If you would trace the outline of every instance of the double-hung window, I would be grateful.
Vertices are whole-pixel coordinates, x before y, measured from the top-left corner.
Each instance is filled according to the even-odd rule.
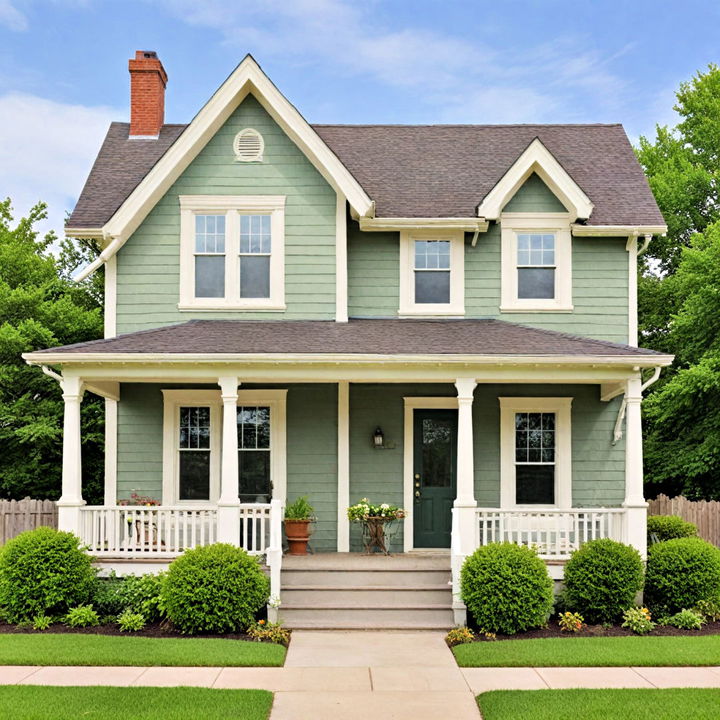
[[[285,198],[281,196],[181,196],[180,310],[220,310],[227,309],[250,310],[284,310],[284,214]]]
[[[239,493],[242,502],[269,502],[272,493],[271,478],[271,406],[248,406],[238,406],[237,416],[238,451],[239,455]]]
[[[552,412],[515,412],[515,501],[517,505],[534,504],[555,505],[555,496],[556,459],[555,439],[556,415]]]
[[[517,277],[518,299],[555,299],[555,277],[556,273],[555,258],[555,235],[551,233],[517,233]]]
[[[464,233],[460,231],[410,231],[400,233],[400,299],[399,314],[412,316],[453,315],[464,315]]]
[[[187,500],[210,500],[210,466],[211,450],[210,441],[211,427],[209,406],[180,406],[179,410],[178,475],[179,482],[178,499],[182,501]]]

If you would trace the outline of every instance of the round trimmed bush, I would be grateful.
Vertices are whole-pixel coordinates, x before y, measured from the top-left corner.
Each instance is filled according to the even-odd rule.
[[[720,593],[720,550],[708,542],[696,537],[675,539],[655,544],[649,548],[646,575],[645,601],[656,613],[671,614],[681,610],[695,607],[699,601],[717,598]]]
[[[482,632],[498,632],[506,634],[513,634],[545,624],[553,608],[553,583],[543,562],[532,549],[512,543],[504,542],[482,546],[466,559],[461,572],[461,594],[463,600]]]
[[[54,616],[65,615],[69,609],[90,602],[95,583],[95,573],[91,564],[91,558],[81,547],[79,538],[68,532],[62,532],[46,527],[42,527],[24,532],[6,543],[0,551],[0,606],[3,616],[11,623],[26,622],[39,615]]]
[[[255,614],[269,599],[269,581],[262,571],[258,560],[240,548],[227,544],[218,543],[187,551],[171,563],[161,589],[161,601],[169,620],[183,633],[221,633],[245,630],[254,620]]]
[[[589,541],[573,552],[565,568],[564,579],[565,586],[564,601],[568,608],[581,614],[589,624],[618,621],[625,610],[634,605],[636,594],[643,589],[643,562],[636,548],[605,538]]]
[[[665,516],[659,515],[647,517],[647,533],[649,546],[653,541],[652,536],[656,537],[658,542],[666,541],[671,539],[697,536],[697,526],[693,523],[684,521],[681,517],[674,515]]]

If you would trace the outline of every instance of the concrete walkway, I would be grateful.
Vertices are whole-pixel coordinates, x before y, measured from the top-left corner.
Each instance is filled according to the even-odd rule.
[[[467,720],[480,720],[474,696],[488,690],[509,689],[712,687],[720,688],[720,667],[510,668],[458,668],[440,632],[385,632],[295,631],[284,668],[70,667],[0,667],[0,684],[52,685],[177,686],[266,689],[276,693],[271,720]]]

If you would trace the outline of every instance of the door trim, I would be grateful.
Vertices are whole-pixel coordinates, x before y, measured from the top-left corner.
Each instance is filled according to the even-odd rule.
[[[414,410],[419,409],[427,410],[434,409],[458,409],[457,397],[449,396],[436,397],[404,397],[403,485],[403,505],[407,513],[404,521],[403,544],[403,552],[409,552],[414,550],[414,508],[413,485],[414,445]],[[418,550],[427,550],[425,547]]]

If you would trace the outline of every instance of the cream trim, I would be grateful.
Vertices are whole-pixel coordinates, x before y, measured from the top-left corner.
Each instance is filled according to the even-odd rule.
[[[458,409],[458,397],[449,397],[404,397],[403,463],[403,504],[406,514],[404,521],[403,544],[403,552],[409,552],[414,550],[414,497],[413,486],[414,446],[414,409]]]
[[[105,453],[104,460],[104,504],[107,506],[115,506],[117,501],[117,445],[118,401],[113,399],[105,398],[105,418],[104,449]]]
[[[568,215],[564,213],[502,213],[501,218],[501,312],[569,312],[573,310],[572,297],[572,241]],[[555,234],[555,299],[521,299],[517,297],[517,234],[529,232],[540,232]]]
[[[180,234],[180,277],[179,288],[180,294],[178,310],[258,310],[275,311],[285,309],[285,196],[198,196],[180,196],[181,229]],[[271,214],[270,298],[240,299],[239,265],[240,215],[254,213]],[[225,237],[225,298],[196,298],[194,288],[195,229],[194,215],[204,213],[225,213],[226,220]]]
[[[532,173],[537,173],[573,216],[573,219],[588,219],[592,213],[593,205],[588,197],[539,139],[535,138],[483,200],[478,208],[477,215],[488,220],[495,220],[499,218],[503,208]]]
[[[627,339],[628,345],[638,347],[638,281],[637,277],[638,239],[637,235],[633,235],[628,238],[626,245],[626,249],[628,253],[628,337]]]
[[[116,336],[117,300],[117,258],[114,256],[107,261],[105,266],[104,289],[104,338],[111,338]]]
[[[667,233],[667,225],[649,226],[640,225],[636,226],[604,225],[588,225],[573,223],[571,226],[572,234],[579,237],[620,237],[629,236],[634,234],[641,235],[663,235]]]
[[[347,509],[350,503],[350,456],[349,411],[350,407],[349,398],[349,384],[346,380],[338,383],[338,428],[337,447],[338,467],[337,490],[337,552],[350,552],[350,525],[347,514]]]
[[[362,217],[358,219],[361,231],[379,231],[418,230],[440,229],[441,230],[460,229],[472,232],[486,232],[489,226],[488,222],[483,219],[465,218],[461,217],[457,218],[384,218]]]
[[[403,316],[423,317],[442,316],[461,316],[465,315],[464,296],[464,234],[461,230],[409,230],[400,232],[400,271],[399,288],[400,298],[398,315]],[[450,260],[450,302],[446,304],[437,304],[415,303],[414,292],[415,285],[414,276],[414,252],[413,243],[417,240],[434,240],[451,241]]]
[[[500,409],[501,483],[501,509],[528,508],[534,509],[551,508],[570,509],[572,505],[572,452],[571,413],[572,397],[499,397]],[[556,440],[555,505],[517,505],[515,501],[515,412],[554,412],[556,416]]]
[[[336,309],[335,318],[336,322],[348,322],[348,278],[347,235],[346,197],[338,192],[336,200],[336,240],[335,244],[336,264]]]

